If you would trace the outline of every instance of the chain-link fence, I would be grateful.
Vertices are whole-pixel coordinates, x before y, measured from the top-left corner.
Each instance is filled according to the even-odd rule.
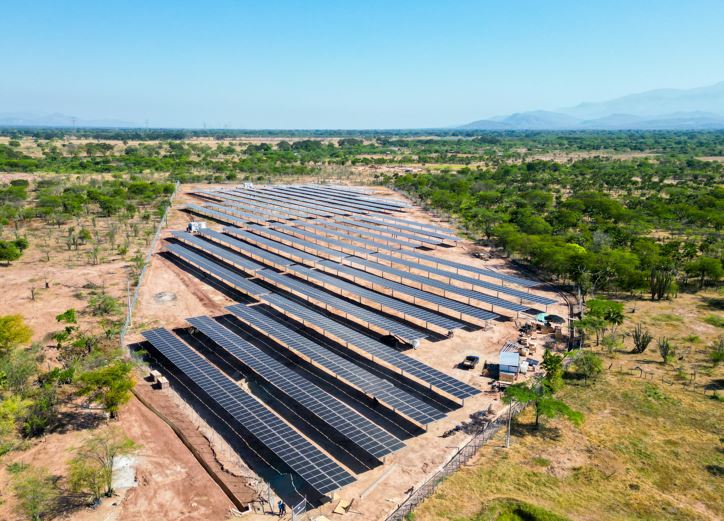
[[[166,224],[168,215],[172,207],[179,188],[179,183],[177,180],[173,193],[169,196],[168,204],[160,220],[155,234],[150,244],[145,257],[142,269],[140,271],[133,293],[130,292],[130,280],[128,286],[127,304],[126,319],[120,331],[119,341],[121,348],[125,348],[125,337],[129,328],[131,327],[133,318],[133,312],[139,297],[140,291],[147,269],[150,264],[152,256],[155,250],[162,231]]]
[[[515,416],[521,412],[525,406],[519,403],[514,403],[506,413],[499,415],[496,419],[489,423],[464,446],[437,472],[427,481],[415,491],[387,517],[385,521],[402,521],[420,504],[428,497],[434,493],[438,487],[444,480],[472,458],[482,446],[498,433],[500,429],[505,427],[509,417]]]

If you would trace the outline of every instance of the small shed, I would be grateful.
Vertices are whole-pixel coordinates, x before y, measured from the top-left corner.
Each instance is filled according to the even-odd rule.
[[[520,370],[521,361],[520,352],[521,346],[515,342],[508,341],[502,348],[499,355],[499,379],[508,381],[514,379]]]

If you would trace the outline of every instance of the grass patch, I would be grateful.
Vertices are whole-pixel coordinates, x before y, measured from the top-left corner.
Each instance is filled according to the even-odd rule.
[[[724,518],[724,507],[719,473],[724,466],[724,451],[720,450],[722,412],[718,401],[676,385],[670,386],[611,371],[589,386],[566,386],[561,392],[562,399],[585,415],[584,423],[578,428],[562,420],[546,420],[545,426],[558,432],[554,440],[546,433],[515,435],[511,449],[503,449],[504,433],[483,447],[474,463],[450,476],[415,512],[416,521],[459,521],[560,519],[561,514],[572,520],[596,519],[603,521],[635,520],[688,521]],[[533,410],[527,409],[515,423],[520,426],[532,422]],[[530,514],[505,506],[521,504],[541,509]]]
[[[656,323],[665,324],[677,324],[683,322],[682,317],[676,314],[670,313],[660,313],[651,316],[651,320]]]
[[[715,327],[722,328],[724,328],[724,317],[722,317],[715,315],[709,315],[703,319],[704,322]]]
[[[567,518],[557,515],[542,508],[520,501],[512,499],[499,499],[490,502],[485,506],[484,510],[471,519],[471,521],[567,521]]]

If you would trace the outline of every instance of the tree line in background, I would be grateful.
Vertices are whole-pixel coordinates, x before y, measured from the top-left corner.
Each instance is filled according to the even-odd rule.
[[[454,173],[396,175],[386,180],[430,206],[453,214],[473,236],[493,243],[561,282],[576,283],[584,294],[601,291],[648,292],[654,300],[676,293],[681,283],[697,289],[718,283],[724,273],[722,266],[724,211],[724,189],[721,185],[724,168],[721,164],[690,159],[630,160],[625,161],[593,158],[564,164],[551,161],[537,161],[503,165],[495,169],[463,168]]]

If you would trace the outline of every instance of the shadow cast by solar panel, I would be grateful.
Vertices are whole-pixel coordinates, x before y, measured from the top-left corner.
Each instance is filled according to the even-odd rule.
[[[223,415],[220,410],[196,397],[186,386],[193,388],[195,384],[181,372],[162,362],[163,357],[156,358],[153,346],[148,342],[143,342],[128,347],[146,350],[147,354],[143,359],[152,369],[156,369],[169,376],[173,391],[177,393],[183,401],[191,406],[196,414],[227,442],[243,460],[251,470],[267,483],[279,482],[282,476],[288,474],[295,474],[278,457],[261,444],[254,441],[252,436],[245,432],[238,434],[219,418],[218,414]],[[292,486],[287,491],[282,487],[274,487],[275,492],[286,502],[294,505],[305,497],[312,504],[321,505],[329,500],[297,477],[296,487],[300,492],[296,492]],[[270,465],[270,461],[283,470],[288,471],[281,474]]]
[[[308,413],[300,406],[292,408],[284,402],[291,398],[260,378],[246,366],[218,346],[210,339],[201,333],[192,334],[189,328],[177,328],[174,333],[204,356],[236,382],[243,378],[248,382],[253,394],[281,416],[298,430],[325,450],[335,459],[339,461],[356,473],[367,471],[381,464],[377,459],[365,453],[358,447],[344,438],[331,427],[323,423]]]
[[[160,255],[165,259],[172,263],[180,269],[192,275],[213,288],[222,293],[229,298],[234,301],[247,304],[257,302],[257,300],[242,293],[228,286],[222,282],[176,256],[167,252],[162,252]],[[200,250],[194,250],[197,252]]]
[[[409,379],[386,367],[382,366],[313,330],[305,327],[301,324],[270,307],[264,304],[255,307],[255,309],[262,312],[271,318],[287,326],[325,348],[341,356],[347,360],[392,383],[396,386],[413,395],[429,405],[445,413],[460,408],[459,404],[436,393],[425,386]]]
[[[425,432],[422,428],[375,402],[362,392],[348,385],[326,372],[318,368],[299,357],[281,345],[265,336],[260,335],[230,314],[216,317],[215,320],[300,375],[346,404],[368,419],[402,440],[409,439]]]

